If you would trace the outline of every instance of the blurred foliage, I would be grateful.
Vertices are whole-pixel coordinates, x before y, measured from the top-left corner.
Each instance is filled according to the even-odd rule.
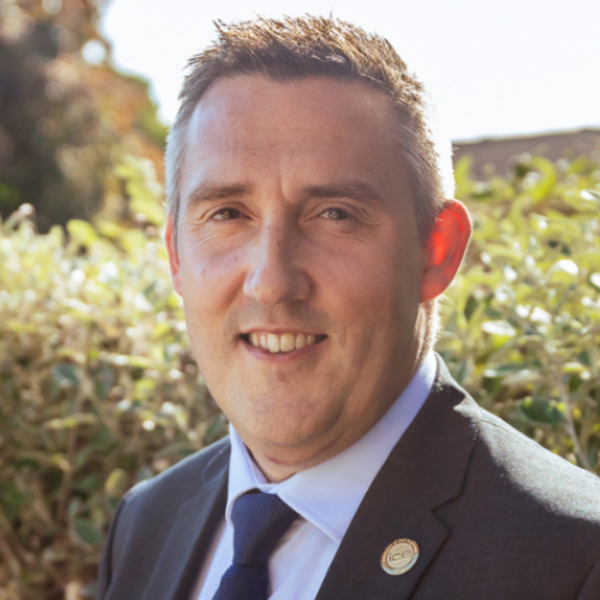
[[[150,163],[127,158],[115,169],[130,200],[130,220],[106,208],[90,223],[71,219],[67,237],[56,225],[45,235],[36,234],[29,205],[23,207],[0,226],[0,459],[0,600],[30,599],[47,600],[90,598],[105,531],[119,497],[134,483],[159,472],[225,433],[225,422],[208,393],[189,352],[180,300],[172,290],[164,248],[159,232],[164,222],[161,187]],[[509,178],[478,182],[470,179],[468,159],[456,167],[459,193],[474,215],[475,231],[465,264],[442,306],[444,328],[436,345],[456,377],[482,404],[553,451],[598,473],[600,442],[600,156],[555,164],[525,156],[518,159]]]
[[[456,166],[458,195],[469,207],[474,217],[474,234],[463,268],[447,294],[442,313],[444,326],[436,348],[448,363],[454,376],[480,403],[549,449],[586,468],[599,472],[600,425],[600,157],[598,151],[590,158],[579,158],[570,162],[562,160],[555,165],[542,158],[526,155],[516,158],[512,176],[504,179],[494,178],[487,182],[474,182],[470,179],[468,157]]]
[[[172,289],[164,245],[158,233],[163,218],[161,186],[152,177],[151,164],[131,159],[118,167],[138,212],[137,227],[125,226],[100,215],[93,224],[75,219],[67,224],[68,236],[56,225],[45,235],[36,234],[31,218],[32,207],[25,205],[0,227],[0,400],[0,599],[62,599],[68,583],[71,599],[93,597],[93,583],[106,529],[119,497],[135,483],[161,471],[223,434],[225,422],[207,392],[189,351],[180,299]]]
[[[35,205],[38,229],[46,232],[53,223],[64,223],[73,218],[89,219],[105,202],[113,203],[122,193],[122,182],[114,168],[127,154],[149,158],[162,173],[162,150],[165,138],[165,128],[157,119],[155,105],[149,97],[147,83],[140,79],[118,73],[112,65],[110,46],[98,31],[99,12],[105,3],[101,0],[0,0],[0,215],[5,219],[24,202]]]

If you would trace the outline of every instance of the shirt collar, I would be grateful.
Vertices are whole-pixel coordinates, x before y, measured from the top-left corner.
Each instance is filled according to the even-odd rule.
[[[431,390],[437,369],[434,353],[430,351],[419,367],[412,380],[381,420],[357,442],[339,454],[316,466],[297,473],[281,483],[269,483],[254,463],[235,429],[230,424],[231,451],[226,518],[231,525],[231,509],[236,499],[250,489],[258,489],[264,492],[275,493],[301,516],[318,528],[335,542],[340,543],[363,498],[381,467],[422,406]]]

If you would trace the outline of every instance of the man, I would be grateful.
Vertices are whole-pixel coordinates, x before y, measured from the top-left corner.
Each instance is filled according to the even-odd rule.
[[[440,359],[431,350],[435,333],[435,302],[456,275],[472,229],[467,211],[459,202],[444,198],[440,157],[429,130],[422,88],[387,42],[337,20],[308,18],[258,21],[220,27],[219,42],[193,59],[167,152],[169,215],[166,237],[175,288],[183,297],[191,345],[207,386],[231,423],[230,436],[126,494],[114,518],[100,571],[98,598],[108,600],[307,599],[596,599],[600,597],[600,486],[596,478],[556,457],[480,408],[452,381]]]

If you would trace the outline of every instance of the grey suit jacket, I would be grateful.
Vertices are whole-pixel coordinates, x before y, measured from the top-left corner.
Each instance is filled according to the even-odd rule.
[[[470,600],[600,600],[600,479],[555,456],[480,407],[451,378],[440,359],[436,380],[429,398],[376,477],[349,528],[320,589],[317,600]],[[225,509],[230,443],[225,439],[179,463],[156,478],[135,487],[123,498],[113,519],[99,573],[98,600],[188,600],[211,538]],[[403,575],[391,576],[382,570],[380,562],[384,548],[400,537],[417,541],[421,552],[415,566]]]

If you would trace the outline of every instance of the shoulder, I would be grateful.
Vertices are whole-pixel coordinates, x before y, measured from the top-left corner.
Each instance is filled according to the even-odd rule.
[[[477,478],[482,485],[488,484],[488,491],[495,491],[492,480],[497,479],[499,488],[513,491],[517,500],[534,503],[544,513],[563,516],[574,521],[581,520],[592,523],[600,528],[600,478],[576,466],[559,456],[549,451],[521,433],[496,416],[480,408],[481,414],[481,424],[478,440],[473,451],[471,475]]]
[[[151,479],[139,483],[124,495],[114,516],[112,525],[115,549],[127,546],[125,541],[149,535],[156,538],[165,538],[176,519],[180,508],[209,489],[219,490],[226,488],[230,449],[229,438],[227,437],[188,457]]]
[[[205,448],[187,457],[155,477],[137,484],[123,496],[123,501],[129,506],[135,506],[137,510],[147,507],[166,503],[172,506],[179,506],[193,496],[197,495],[207,481],[220,475],[227,469],[230,451],[229,437],[228,436]]]
[[[226,491],[230,445],[227,437],[211,446],[188,457],[154,478],[136,485],[121,500],[113,517],[99,568],[98,585],[98,598],[104,598],[109,586],[119,590],[118,598],[142,597],[146,586],[151,579],[176,526],[192,533],[192,541],[205,530],[210,536],[220,517]],[[172,542],[171,553],[176,553],[179,548],[179,538]],[[199,514],[203,516],[204,522],[198,523]]]
[[[473,399],[447,376],[445,401],[451,399],[452,412],[459,419],[451,422],[455,431],[468,431],[462,437],[470,443],[464,442],[466,463],[460,491],[450,500],[435,509],[437,516],[448,526],[452,533],[436,563],[436,568],[457,572],[468,561],[470,573],[477,573],[476,579],[468,575],[453,582],[456,594],[448,593],[447,597],[498,597],[501,590],[505,597],[552,598],[596,597],[600,567],[600,478],[576,466],[544,448],[496,416],[478,406]],[[443,464],[452,464],[452,458],[442,457]],[[456,444],[446,443],[446,448],[456,448]],[[577,595],[586,586],[586,595]],[[452,442],[452,436],[446,434],[446,440]],[[442,402],[435,407],[444,410]]]
[[[495,416],[482,409],[479,434],[471,455],[462,495],[452,511],[455,517],[455,548],[460,548],[459,554],[470,554],[474,568],[493,581],[495,577],[489,558],[495,556],[505,570],[514,574],[515,584],[503,583],[504,587],[521,586],[528,577],[534,580],[538,589],[544,580],[548,597],[573,597],[573,589],[581,589],[587,575],[600,563],[600,479],[547,450]],[[559,562],[561,566],[559,579],[551,569]],[[471,545],[477,539],[475,555]]]
[[[452,407],[452,413],[459,418],[445,423],[458,430],[465,429],[471,432],[465,439],[470,447],[468,454],[463,490],[468,495],[481,501],[481,512],[487,513],[486,507],[492,507],[497,510],[503,505],[514,509],[509,520],[518,522],[529,507],[541,519],[555,517],[574,523],[579,521],[600,527],[600,478],[551,452],[498,417],[479,406],[468,393],[455,382],[440,359],[438,375],[434,392],[439,398],[434,408],[438,411]],[[532,523],[537,520],[532,515]],[[597,541],[600,547],[600,534]]]
[[[226,488],[230,451],[229,438],[227,437],[184,459],[157,476],[134,486],[122,499],[113,520],[114,538],[114,547],[120,549],[128,547],[132,540],[139,540],[148,537],[157,540],[166,540],[181,508],[187,503],[205,495],[206,490],[218,491]]]

